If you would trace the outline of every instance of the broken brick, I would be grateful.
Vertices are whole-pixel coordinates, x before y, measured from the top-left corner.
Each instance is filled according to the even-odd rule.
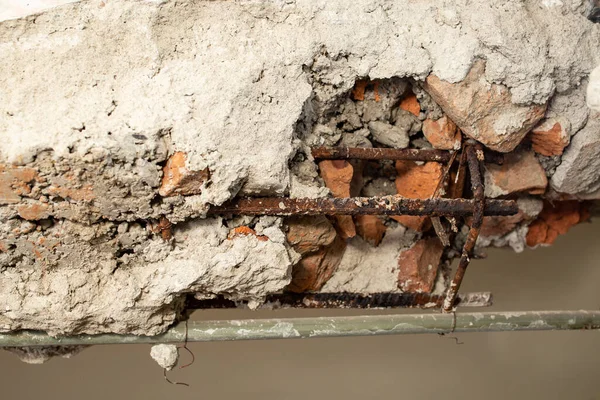
[[[203,184],[209,177],[209,172],[207,168],[200,171],[189,171],[186,166],[186,154],[183,152],[176,152],[168,159],[166,164],[163,169],[163,176],[161,185],[159,189],[159,194],[164,197],[178,195],[191,195],[200,194]]]
[[[410,93],[410,94],[402,98],[400,102],[399,107],[401,109],[409,112],[418,117],[420,114],[421,108],[416,96],[412,93]]]
[[[365,92],[368,82],[367,80],[357,80],[351,94],[353,99],[359,101],[364,101],[365,96]]]
[[[252,235],[256,236],[258,240],[263,241],[267,241],[269,238],[266,236],[262,235],[258,235],[255,230],[247,226],[240,226],[231,230],[227,238],[230,240],[234,239],[235,237]]]
[[[516,228],[518,224],[525,219],[525,215],[521,211],[516,214],[511,216],[488,216],[484,217],[480,231],[480,236],[487,237],[493,237],[504,236]]]
[[[346,242],[338,236],[329,246],[324,247],[317,252],[304,257],[292,268],[292,281],[285,289],[294,292],[317,291],[321,289],[325,283],[329,280],[339,265],[346,248]]]
[[[288,228],[286,236],[288,243],[293,247],[295,251],[302,255],[317,251],[322,247],[330,245],[334,240],[336,236],[336,232],[333,226],[325,216],[305,216],[301,217],[293,217],[286,219],[286,224]]]
[[[398,160],[396,164],[397,177],[395,182],[396,184],[397,194],[407,198],[420,199],[430,198],[434,194],[437,187],[442,178],[442,165],[436,162],[428,162],[420,165],[413,161]],[[430,225],[430,218],[428,217],[401,215],[403,216],[392,216],[392,218],[401,224],[411,229],[418,231],[424,231],[428,229]]]
[[[20,217],[26,220],[32,221],[37,220],[48,218],[49,214],[49,206],[44,203],[39,203],[35,203],[22,205],[17,208],[17,211]]]
[[[542,211],[538,217],[529,227],[526,237],[526,242],[529,247],[534,247],[538,245],[548,245],[553,244],[560,234],[564,234],[573,226],[589,219],[589,213],[585,204],[575,201],[560,201],[553,204],[546,202]]]
[[[547,119],[532,130],[530,136],[532,144],[532,149],[537,153],[546,156],[550,156],[561,155],[570,141],[570,136],[561,123],[554,119]]]
[[[92,185],[87,185],[81,188],[75,188],[64,186],[60,186],[50,185],[43,193],[48,194],[54,196],[59,196],[65,199],[70,199],[78,201],[89,201],[94,200],[95,196]]]
[[[324,160],[319,163],[320,174],[326,185],[331,191],[334,197],[343,198],[351,197],[350,191],[354,173],[354,169],[348,161],[340,160]],[[336,216],[338,232],[344,239],[356,236],[356,230],[351,216]]]
[[[417,241],[412,247],[401,252],[398,261],[399,270],[398,279],[398,287],[404,292],[416,292],[431,293],[434,287],[437,273],[444,247],[437,237],[432,237]]]
[[[0,164],[0,204],[10,204],[19,203],[21,199],[21,195],[28,195],[31,191],[31,187],[28,185],[37,178],[37,172],[35,169],[24,167],[13,167]]]
[[[486,164],[484,177],[485,179],[485,195],[492,198],[519,192],[528,192],[534,194],[539,194],[544,193],[548,183],[545,171],[532,151],[519,151],[504,155],[504,165]]]
[[[427,77],[423,87],[433,99],[461,130],[466,135],[482,143],[491,149],[502,152],[509,152],[515,149],[527,134],[545,114],[546,105],[538,105],[520,106],[512,103],[512,95],[506,86],[499,84],[489,84],[485,78],[485,61],[479,59],[473,65],[470,71],[462,82],[454,83],[447,82],[432,74]]]
[[[386,231],[386,227],[382,220],[378,217],[374,215],[358,215],[354,217],[354,219],[357,233],[367,242],[376,247],[380,244],[384,236]]]
[[[461,146],[461,134],[455,123],[446,116],[445,115],[436,121],[428,118],[424,121],[422,129],[425,137],[434,148],[445,150],[459,150]]]

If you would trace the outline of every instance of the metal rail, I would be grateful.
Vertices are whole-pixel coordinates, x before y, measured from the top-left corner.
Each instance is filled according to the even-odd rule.
[[[363,336],[464,332],[544,331],[549,330],[600,330],[600,311],[528,311],[523,312],[449,313],[351,316],[347,317],[333,317],[199,321],[192,321],[180,323],[161,335],[153,336],[143,336],[110,334],[73,336],[56,338],[43,333],[27,331],[4,334],[0,334],[0,347],[123,344],[162,343],[199,342],[241,340]]]

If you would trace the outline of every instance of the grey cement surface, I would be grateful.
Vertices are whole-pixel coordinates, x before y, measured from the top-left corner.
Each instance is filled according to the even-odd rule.
[[[600,399],[600,385],[597,378],[600,365],[600,332],[523,332],[518,333],[458,334],[462,345],[456,345],[454,340],[436,336],[409,336],[190,344],[196,356],[196,364],[184,370],[173,370],[171,378],[189,383],[192,387],[172,386],[164,382],[161,370],[149,356],[150,346],[107,346],[91,348],[70,360],[55,359],[43,365],[26,365],[10,353],[0,352],[0,383],[5,399],[166,399],[377,399],[400,398],[425,399],[444,397],[451,399]],[[598,243],[598,225],[586,224],[574,228],[567,236],[561,237],[553,247],[516,254],[511,251],[491,250],[489,259],[474,261],[464,284],[464,291],[492,290],[496,297],[496,310],[595,309],[600,308],[600,292],[597,288],[600,277],[600,247]],[[195,313],[196,318],[221,318],[244,317],[248,311]],[[318,312],[304,310],[300,312],[277,312],[281,316],[313,315]],[[266,310],[250,314],[258,318],[273,315]]]

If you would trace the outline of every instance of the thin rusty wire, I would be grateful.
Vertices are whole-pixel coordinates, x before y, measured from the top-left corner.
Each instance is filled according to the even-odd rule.
[[[195,362],[195,356],[193,352],[187,347],[188,341],[188,320],[185,320],[185,331],[184,342],[183,346],[177,346],[178,357],[179,355],[179,350],[183,348],[191,355],[192,359],[188,364],[183,365],[178,368],[181,369],[188,367]],[[175,385],[180,385],[188,387],[190,386],[189,384],[184,382],[172,381],[168,378],[167,374],[168,370],[164,367],[163,372],[164,379],[169,383]]]

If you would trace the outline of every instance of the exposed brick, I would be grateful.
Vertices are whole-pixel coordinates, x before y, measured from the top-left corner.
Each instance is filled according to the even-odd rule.
[[[407,111],[418,117],[420,113],[421,109],[420,105],[416,96],[411,92],[411,93],[403,97],[400,102],[399,107],[403,110]]]
[[[325,216],[317,216],[313,217],[308,216],[304,217],[293,217],[286,219],[286,223],[288,230],[286,235],[288,243],[293,247],[295,251],[302,255],[317,251],[322,247],[330,245],[334,240],[336,236],[336,232],[333,226]]]
[[[49,206],[44,203],[37,202],[35,203],[20,205],[17,209],[18,213],[21,218],[32,221],[37,220],[48,218],[49,214]]]
[[[548,119],[533,129],[530,135],[533,150],[537,153],[546,156],[562,155],[565,147],[569,144],[570,136],[560,122],[554,119]]]
[[[459,127],[464,134],[479,141],[491,149],[503,152],[510,152],[514,149],[545,114],[546,105],[540,105],[522,106],[513,104],[511,94],[507,86],[496,84],[489,84],[485,78],[485,61],[479,60],[474,63],[470,71],[463,81],[456,83],[451,83],[443,80],[434,75],[429,75],[424,84],[424,88],[446,113]]]
[[[286,289],[293,292],[316,291],[320,290],[325,283],[329,280],[339,265],[346,247],[346,242],[338,236],[329,246],[324,247],[317,252],[304,257],[293,267],[292,274],[292,280]]]
[[[365,92],[368,82],[367,80],[357,80],[353,89],[351,95],[354,100],[360,101],[364,101],[365,96]]]
[[[420,198],[424,199],[429,198],[433,195],[442,177],[442,167],[440,163],[434,162],[428,162],[420,165],[415,162],[401,160],[396,162],[397,177],[395,182],[396,184],[397,193],[408,198]],[[410,216],[393,216],[392,218],[405,226],[417,231],[423,231],[428,229],[430,225],[430,221],[429,217]]]
[[[342,160],[324,160],[319,163],[320,174],[326,185],[331,191],[334,196],[340,198],[350,197],[350,191],[354,173],[354,169],[349,162]],[[356,230],[351,216],[336,216],[338,232],[343,238],[350,238],[356,236]]]
[[[507,234],[513,230],[517,225],[525,219],[525,215],[521,212],[511,216],[487,216],[483,218],[483,222],[480,231],[480,236],[488,237],[501,236]]]
[[[485,188],[486,196],[491,197],[496,197],[513,193],[522,192],[528,192],[534,194],[539,194],[544,192],[547,186],[548,182],[545,171],[535,156],[533,152],[527,151],[521,151],[510,153],[505,155],[504,165],[486,164],[485,181]]]
[[[552,245],[559,235],[564,234],[573,226],[590,218],[589,213],[585,204],[575,201],[562,201],[552,203],[546,202],[542,211],[536,220],[530,226],[526,238],[527,245],[531,247],[539,245]]]
[[[87,185],[81,188],[73,188],[64,186],[60,186],[50,185],[44,192],[44,193],[55,196],[59,196],[66,199],[70,199],[78,201],[91,201],[96,197],[94,193],[92,185]]]
[[[191,195],[200,194],[202,186],[209,177],[209,171],[206,169],[199,171],[191,171],[186,168],[186,154],[182,152],[175,152],[168,160],[163,169],[163,176],[161,185],[159,189],[159,194],[164,197],[178,195]]]
[[[455,123],[446,116],[444,116],[438,120],[426,119],[423,123],[423,131],[424,135],[434,148],[446,150],[459,150],[461,146],[461,134]]]
[[[0,204],[10,204],[19,203],[22,195],[26,195],[30,193],[31,189],[30,183],[34,181],[37,177],[37,172],[35,169],[24,167],[14,167],[0,164]]]
[[[258,240],[263,241],[267,241],[269,238],[266,236],[262,235],[258,235],[255,230],[247,226],[240,226],[231,230],[228,235],[228,239],[231,240],[235,238],[235,237],[252,235],[256,236]]]
[[[374,215],[359,215],[354,217],[355,224],[358,235],[373,246],[376,247],[380,244],[384,236],[386,231],[386,227],[380,218]]]
[[[429,293],[433,290],[438,269],[443,251],[443,245],[437,237],[433,237],[419,240],[409,249],[402,251],[399,257],[398,263],[399,267],[398,282],[398,287],[405,292],[420,292]]]

